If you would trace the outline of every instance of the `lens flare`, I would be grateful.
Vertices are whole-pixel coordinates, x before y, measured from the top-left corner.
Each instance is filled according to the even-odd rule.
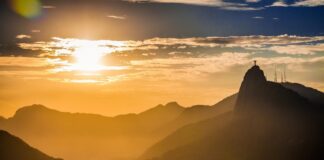
[[[40,15],[41,13],[41,2],[38,0],[11,0],[11,6],[13,10],[14,11],[18,14],[24,17],[29,18],[34,18]]]

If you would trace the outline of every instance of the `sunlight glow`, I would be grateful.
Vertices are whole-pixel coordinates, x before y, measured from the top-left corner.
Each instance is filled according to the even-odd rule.
[[[112,45],[106,41],[93,41],[89,40],[71,39],[65,39],[55,38],[58,42],[55,43],[57,47],[62,48],[60,49],[55,51],[55,52],[57,56],[64,55],[70,55],[75,58],[75,62],[71,63],[69,66],[65,66],[59,70],[66,71],[74,71],[91,72],[105,70],[111,70],[120,69],[120,68],[113,66],[107,66],[103,64],[102,60],[104,56],[113,52],[117,49],[111,46],[118,45],[124,45],[115,43],[117,44]]]
[[[101,57],[102,58],[104,55],[105,49],[91,44],[88,44],[84,46],[79,47],[81,48],[76,48],[74,52],[74,57],[76,58],[76,62],[77,63],[73,64],[73,68],[77,70],[90,71],[94,71],[101,70],[105,67],[100,64]]]
[[[56,49],[51,49],[50,47],[46,48],[47,50],[52,51],[53,55],[51,56],[64,57],[72,57],[73,61],[58,58],[50,62],[50,64],[55,64],[60,66],[55,68],[48,71],[53,73],[66,72],[71,72],[73,76],[69,78],[59,79],[53,79],[53,81],[58,81],[68,83],[77,83],[92,84],[90,83],[102,84],[114,82],[119,80],[123,77],[113,76],[105,76],[106,71],[110,71],[121,70],[127,69],[127,66],[111,66],[107,64],[103,61],[105,55],[112,53],[116,51],[123,50],[124,43],[116,41],[89,40],[75,39],[68,39],[54,38],[56,41],[52,43],[48,44],[48,46],[52,46]]]

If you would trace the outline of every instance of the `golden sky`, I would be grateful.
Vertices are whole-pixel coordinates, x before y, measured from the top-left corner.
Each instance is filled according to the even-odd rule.
[[[31,56],[0,56],[0,63],[1,88],[0,93],[0,114],[6,116],[12,115],[16,109],[26,105],[40,104],[63,111],[96,113],[110,116],[119,114],[142,111],[161,103],[166,103],[170,101],[176,101],[185,106],[200,104],[213,104],[225,97],[237,92],[245,72],[252,64],[252,60],[257,60],[259,65],[264,69],[268,80],[273,80],[275,65],[279,76],[286,69],[288,81],[299,82],[323,91],[323,69],[324,37],[319,36],[307,37],[283,35],[277,36],[244,36],[184,38],[155,38],[139,41],[89,40],[83,39],[54,37],[48,41],[30,41],[32,35],[16,35],[20,42],[16,44],[26,52],[30,52]]]
[[[274,80],[275,67],[279,76],[286,71],[287,81],[301,83],[324,92],[324,39],[323,2],[314,0],[284,2],[251,0],[244,1],[204,0],[158,0],[154,1],[120,0],[81,1],[69,0],[60,1],[44,0],[9,0],[0,2],[0,16],[2,24],[0,29],[0,114],[8,118],[20,107],[33,104],[41,104],[61,111],[94,113],[111,116],[133,112],[137,113],[160,104],[175,101],[184,106],[199,104],[211,105],[228,96],[237,92],[245,72],[256,59],[270,81]]]

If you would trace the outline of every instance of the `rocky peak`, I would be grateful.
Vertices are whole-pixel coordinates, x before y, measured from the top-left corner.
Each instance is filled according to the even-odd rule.
[[[176,107],[183,108],[176,102],[170,102],[165,105],[167,107]]]
[[[298,109],[304,109],[307,104],[306,99],[302,97],[295,92],[282,86],[281,84],[273,82],[267,81],[262,70],[261,70],[259,66],[255,65],[247,71],[245,75],[238,94],[238,98],[236,103],[235,110],[241,113],[260,113],[279,112],[283,113],[282,110],[289,111],[295,111]]]
[[[245,85],[253,85],[265,83],[267,81],[265,75],[264,77],[264,72],[262,71],[258,65],[255,65],[249,69],[246,73],[244,77],[244,79],[241,87]]]
[[[14,116],[12,117],[17,118],[22,118],[26,117],[25,118],[30,116],[34,116],[38,114],[43,113],[41,114],[46,113],[53,112],[54,110],[47,108],[45,106],[38,104],[34,104],[32,105],[23,107],[17,110]]]
[[[0,116],[0,121],[6,120],[4,117]]]

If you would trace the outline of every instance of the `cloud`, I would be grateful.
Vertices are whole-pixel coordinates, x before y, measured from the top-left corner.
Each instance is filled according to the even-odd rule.
[[[37,33],[41,32],[41,31],[37,29],[34,29],[30,31],[33,33]]]
[[[53,61],[45,58],[21,57],[0,57],[0,75],[13,76],[18,76],[27,77],[39,75],[47,75],[49,74],[46,70],[54,68],[53,63],[50,62]]]
[[[42,8],[45,9],[55,9],[56,7],[57,6],[49,5],[43,5]]]
[[[16,38],[19,39],[30,39],[32,37],[30,35],[20,34],[21,35],[17,35]]]
[[[285,65],[289,68],[289,72],[294,72],[301,71],[304,65],[320,63],[323,64],[324,62],[324,57],[310,57],[306,58],[285,56],[283,57],[265,57],[257,56],[253,54],[249,53],[229,52],[225,52],[221,54],[214,56],[208,56],[195,58],[191,57],[184,57],[162,58],[157,58],[146,60],[137,60],[131,61],[131,65],[138,71],[142,71],[139,74],[145,75],[146,78],[154,80],[161,79],[174,80],[189,79],[193,80],[201,78],[207,75],[222,73],[227,73],[234,72],[239,68],[243,66],[247,66],[251,64],[253,60],[257,60],[262,66],[271,67],[278,64]]]
[[[142,2],[149,3],[172,3],[183,4],[192,5],[205,6],[216,7],[227,10],[238,10],[245,11],[256,10],[260,10],[264,8],[260,7],[249,7],[248,4],[244,3],[237,3],[227,2],[223,0],[145,0],[147,1],[139,0],[127,0],[130,2],[139,2],[144,3]],[[256,2],[259,0],[246,0],[250,3],[252,2]]]
[[[314,42],[324,40],[324,36],[307,37],[288,35],[280,35],[278,36],[239,36],[217,37],[204,37],[182,38],[157,38],[149,39],[142,41],[138,41],[134,43],[130,43],[135,46],[150,45],[159,45],[170,46],[177,45],[197,47],[260,47],[270,45],[285,45],[299,43],[303,43]]]
[[[109,18],[121,20],[125,20],[127,18],[124,16],[110,15],[105,16],[108,18]]]
[[[264,17],[260,16],[256,16],[251,18],[255,19],[264,19]]]
[[[324,6],[324,0],[296,0],[292,2],[288,3],[287,3],[283,0],[279,0],[275,1],[270,5],[268,5],[256,7],[253,3],[258,3],[262,1],[260,0],[246,0],[242,2],[233,2],[222,0],[127,0],[130,2],[151,3],[175,3],[180,4],[195,5],[202,6],[217,7],[221,9],[228,10],[249,11],[258,10],[262,10],[268,7],[311,7]]]
[[[285,3],[284,1],[280,0],[281,1],[277,1],[272,4],[273,5],[267,6],[270,7],[311,7],[324,6],[324,0],[302,0],[296,1],[290,4]]]
[[[260,0],[246,0],[246,2],[251,3],[256,3],[262,1]]]
[[[88,79],[83,81],[82,76],[70,74],[75,72],[73,65],[74,52],[81,47],[88,46],[93,47],[105,52],[103,63],[104,70],[99,75],[95,76],[95,80],[99,83],[105,83],[109,74],[119,72],[113,76],[123,75],[121,80],[133,80],[145,76],[152,79],[167,79],[171,76],[171,79],[180,80],[184,78],[197,78],[202,75],[210,75],[216,73],[223,73],[237,67],[250,65],[253,59],[257,59],[260,64],[269,65],[281,63],[298,66],[300,68],[307,63],[323,63],[324,43],[324,36],[295,36],[291,35],[263,36],[258,35],[256,36],[239,36],[217,37],[166,38],[155,38],[138,41],[130,40],[125,41],[103,40],[90,40],[70,38],[62,38],[56,37],[49,41],[42,41],[18,44],[21,50],[28,51],[39,52],[33,59],[15,60],[16,57],[12,57],[5,62],[0,60],[0,66],[7,66],[3,68],[11,69],[8,72],[23,74],[22,70],[28,70],[41,69],[48,74],[51,79],[62,82],[71,83],[82,82],[86,83]],[[16,66],[20,63],[31,63],[33,66]],[[43,60],[42,63],[36,62],[38,60]],[[27,76],[32,76],[30,71]],[[113,82],[110,78],[109,82]],[[57,77],[58,73],[61,76]]]
[[[310,48],[314,47],[311,43],[316,43],[321,44],[324,39],[324,36],[307,37],[286,35],[280,35],[278,36],[240,36],[218,37],[203,37],[181,38],[154,38],[141,41],[131,41],[133,40],[125,41],[99,40],[87,40],[67,38],[55,38],[51,41],[47,42],[19,43],[18,46],[24,50],[41,51],[43,56],[52,56],[56,57],[67,56],[71,56],[75,48],[79,48],[85,45],[97,46],[104,50],[106,54],[117,52],[142,51],[146,51],[155,52],[152,50],[157,50],[164,49],[184,52],[186,50],[197,47],[210,48],[218,47],[226,49],[227,48],[239,48],[251,50],[263,50],[271,48],[274,51],[282,50],[279,53],[295,52],[289,54],[297,54],[302,52],[305,53],[304,49],[296,50],[290,49],[283,52],[283,48],[291,46],[303,48]],[[317,48],[317,51],[321,51],[322,48]],[[169,52],[173,51],[166,51]]]
[[[275,2],[271,5],[268,7],[286,7],[290,6],[288,5],[283,1],[277,1]]]
[[[209,56],[196,58],[190,57],[183,57],[161,58],[156,58],[145,60],[131,60],[130,65],[136,70],[141,72],[137,73],[143,76],[144,74],[147,79],[154,80],[162,79],[169,80],[181,80],[185,79],[190,80],[195,80],[202,76],[215,73],[226,72],[231,68],[235,66],[239,66],[250,62],[248,57],[252,54],[246,53],[226,52],[216,56]]]
[[[47,59],[46,58],[42,58],[24,57],[0,57],[0,64],[3,65],[21,66],[25,66],[34,67],[44,66],[48,65]]]
[[[324,0],[303,0],[295,2],[292,6],[298,6],[313,7],[320,6],[324,6]]]
[[[268,49],[271,50],[272,50],[278,53],[283,54],[300,55],[312,55],[316,53],[317,52],[324,52],[324,44],[317,44],[315,45],[296,45],[278,46],[273,46]]]
[[[24,49],[20,47],[16,44],[11,44],[12,43],[8,44],[0,44],[0,57],[5,56],[16,56],[33,57],[38,56],[40,53],[40,51],[34,50]]]

